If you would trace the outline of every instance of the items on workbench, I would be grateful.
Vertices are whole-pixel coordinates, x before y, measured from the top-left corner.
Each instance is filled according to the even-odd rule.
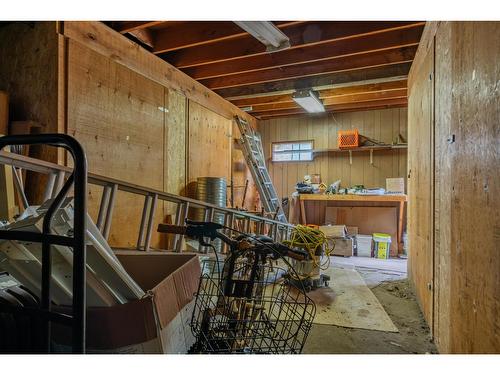
[[[404,178],[386,178],[386,193],[389,194],[404,194],[405,190],[405,185]]]

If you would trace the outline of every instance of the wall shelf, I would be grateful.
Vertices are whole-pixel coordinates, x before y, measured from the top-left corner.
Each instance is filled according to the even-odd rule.
[[[399,144],[397,145],[385,145],[367,146],[363,146],[354,148],[346,149],[341,149],[337,148],[333,149],[317,149],[313,150],[313,160],[318,154],[335,153],[342,153],[349,152],[349,161],[352,166],[352,153],[355,152],[366,151],[370,152],[370,164],[373,164],[373,151],[391,150],[395,150],[406,149],[408,148],[407,144]]]

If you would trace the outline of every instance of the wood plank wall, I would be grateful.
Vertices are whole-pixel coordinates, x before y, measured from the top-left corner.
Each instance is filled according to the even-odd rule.
[[[20,22],[5,25],[0,28],[0,90],[5,91],[9,94],[10,121],[34,121],[41,125],[41,132],[58,132],[57,111],[57,84],[58,64],[57,55],[58,45],[55,22]],[[42,175],[28,173],[26,177],[27,188],[26,193],[30,202],[40,203],[42,197],[36,186],[43,185],[47,179]],[[54,162],[58,162],[58,153],[54,148],[46,147],[31,147],[30,152],[31,156]]]
[[[433,274],[432,270],[433,258],[433,251],[426,245],[432,241],[433,232],[432,207],[433,179],[434,168],[433,157],[433,108],[434,102],[433,98],[434,74],[434,55],[431,53],[426,55],[418,71],[414,71],[414,83],[411,89],[411,100],[408,107],[408,115],[415,121],[415,125],[408,128],[409,144],[408,171],[409,177],[408,182],[408,192],[410,196],[408,203],[408,233],[411,244],[411,260],[409,268],[417,295],[418,295],[423,314],[432,328],[432,321],[433,295],[432,282]],[[434,44],[429,47],[433,50]]]
[[[165,173],[165,152],[168,140],[165,134],[166,115],[162,108],[166,108],[165,98],[169,96],[164,87],[71,40],[68,45],[68,133],[80,141],[86,151],[90,172],[160,190],[168,183]],[[127,193],[118,192],[109,241],[113,246],[133,247],[136,243],[144,198]],[[90,213],[96,221],[99,207],[102,189],[89,184],[88,206]],[[184,160],[183,144],[180,144],[179,156],[172,160],[172,165]],[[163,220],[163,205],[156,210],[157,220]],[[158,239],[155,235],[152,240],[152,244],[158,244]]]
[[[196,182],[197,177],[224,177],[229,185],[231,175],[231,151],[232,129],[232,120],[219,115],[194,102],[190,101],[189,104],[189,172],[188,183]]]
[[[31,24],[15,23],[0,28],[2,51],[0,63],[0,86],[14,96],[13,104],[20,107],[18,119],[36,120],[45,126],[44,131],[66,132],[76,137],[85,147],[89,161],[89,171],[95,173],[178,194],[186,194],[187,180],[206,175],[224,175],[230,181],[232,173],[232,138],[233,116],[240,115],[256,127],[256,120],[175,68],[99,22],[36,22]],[[136,243],[143,199],[119,192],[109,243],[116,247],[134,247]],[[89,209],[95,220],[102,189],[89,188]],[[157,221],[164,220],[166,216],[175,212],[175,206],[161,204],[157,211]],[[64,162],[64,157],[55,154],[42,156],[46,160]],[[153,235],[152,246],[164,248],[166,244]],[[43,184],[32,184],[37,192],[43,191]],[[247,169],[236,173],[248,173]]]
[[[351,166],[348,153],[340,153],[320,154],[311,162],[271,162],[271,146],[273,142],[301,140],[313,140],[315,149],[337,148],[337,131],[357,128],[361,134],[391,144],[400,134],[407,138],[407,108],[401,108],[390,109],[332,114],[321,116],[279,118],[259,122],[259,130],[262,137],[264,150],[269,170],[275,186],[280,197],[289,197],[295,190],[295,184],[308,174],[320,173],[323,182],[330,184],[340,179],[342,187],[349,187],[355,184],[362,184],[368,187],[385,187],[385,179],[391,177],[406,177],[407,161],[407,150],[377,151],[373,152],[373,165],[370,164],[370,152],[357,152],[353,153]],[[310,215],[312,222],[321,221],[321,210],[319,202]]]
[[[411,276],[415,284],[421,283],[416,269],[427,267],[425,274],[432,274],[433,302],[431,322],[435,339],[440,351],[444,353],[498,353],[500,349],[500,259],[498,252],[498,244],[500,229],[500,188],[497,182],[500,171],[500,136],[499,132],[500,104],[498,86],[500,49],[497,44],[500,39],[500,24],[493,22],[446,22],[428,24],[421,40],[425,42],[419,50],[410,74],[409,107],[418,107],[421,94],[418,88],[425,77],[419,74],[427,59],[434,60],[433,75],[434,118],[433,125],[434,183],[415,184],[415,189],[410,189],[410,202],[417,196],[424,194],[433,186],[432,205],[420,206],[421,213],[414,225],[426,225],[422,222],[431,217],[433,232],[426,243],[416,243],[415,236],[410,234],[410,252]],[[409,114],[409,134],[418,133],[422,116],[410,109]],[[414,254],[414,247],[425,246],[425,251],[433,253],[433,264],[423,263]],[[427,147],[423,142],[410,143],[409,154],[424,152]],[[417,163],[410,160],[411,180]],[[421,305],[425,303],[418,292]]]

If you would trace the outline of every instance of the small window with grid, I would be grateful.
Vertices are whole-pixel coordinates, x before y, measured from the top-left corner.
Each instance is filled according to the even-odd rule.
[[[313,161],[313,140],[309,141],[302,141],[284,142],[280,142],[272,143],[272,162],[286,162],[309,161]]]

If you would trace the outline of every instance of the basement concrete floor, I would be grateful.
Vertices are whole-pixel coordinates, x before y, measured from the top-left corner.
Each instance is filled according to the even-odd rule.
[[[353,268],[360,273],[367,285],[378,299],[398,329],[398,333],[376,331],[335,326],[314,324],[303,350],[303,354],[386,354],[437,353],[437,350],[431,339],[429,330],[407,280],[405,259],[397,259],[383,260],[368,258],[348,257],[350,258],[332,257],[332,267]]]

